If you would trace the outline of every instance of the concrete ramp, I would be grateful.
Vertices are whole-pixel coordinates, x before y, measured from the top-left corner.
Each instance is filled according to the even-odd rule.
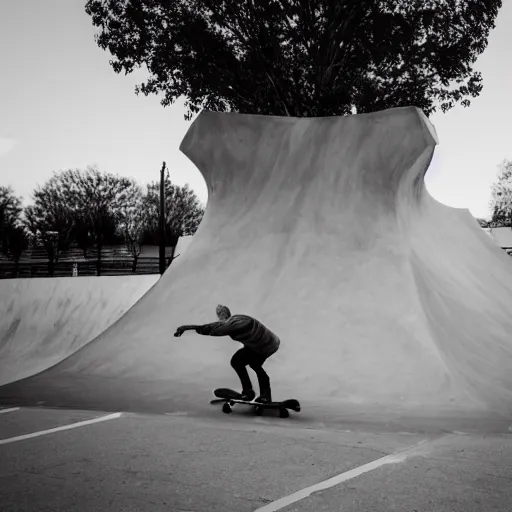
[[[56,364],[75,352],[113,324],[149,290],[158,280],[158,275],[142,276],[78,277],[22,279],[0,280],[0,384],[15,381],[40,372]]]
[[[275,398],[297,397],[303,404],[305,414],[317,404],[321,415],[356,410],[366,415],[376,410],[436,417],[445,414],[510,414],[512,410],[512,260],[487,237],[467,211],[449,208],[432,199],[423,183],[438,140],[433,126],[418,108],[399,108],[364,115],[318,118],[298,118],[202,112],[191,126],[180,147],[203,174],[210,194],[205,216],[185,253],[173,263],[173,267],[122,319],[69,358],[43,374],[0,389],[0,397],[16,397],[28,403],[43,399],[47,404],[109,409],[170,411],[207,408],[212,388],[240,386],[228,360],[240,345],[230,339],[205,337],[189,332],[176,339],[172,335],[178,325],[214,322],[217,303],[228,305],[233,312],[254,315],[281,337],[282,347],[267,363]]]
[[[182,257],[189,246],[193,239],[193,235],[186,235],[179,238],[174,252],[174,256],[175,258]]]

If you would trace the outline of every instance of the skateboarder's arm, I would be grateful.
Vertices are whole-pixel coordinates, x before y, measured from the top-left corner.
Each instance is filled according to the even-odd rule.
[[[226,328],[224,322],[213,322],[215,323],[200,325],[185,325],[178,327],[175,336],[181,336],[185,331],[190,330],[195,330],[199,334],[205,335],[220,336],[228,335],[231,331],[231,328]]]
[[[216,322],[200,326],[196,326],[196,332],[199,334],[213,336],[230,336],[244,331],[248,326],[248,320],[240,315],[228,318],[230,319],[225,322]]]
[[[188,330],[197,330],[195,329],[200,326],[195,325],[184,325],[179,327],[178,327],[174,335],[174,336],[178,337],[182,335],[183,333],[184,332]]]
[[[229,335],[231,330],[224,322],[213,322],[215,323],[206,324],[199,326],[195,326],[196,333],[203,335],[218,336],[222,336]]]
[[[195,329],[200,326],[194,325],[183,325],[185,326],[180,326],[179,329],[183,331],[191,330],[195,330]]]
[[[180,336],[186,330],[195,330],[197,334],[213,336],[228,336],[240,330],[240,327],[243,327],[244,321],[231,318],[228,322],[217,322],[201,325],[197,325],[183,326],[179,327],[175,335]]]

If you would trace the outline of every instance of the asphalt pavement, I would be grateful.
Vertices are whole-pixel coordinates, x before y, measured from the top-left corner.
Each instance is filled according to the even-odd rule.
[[[512,511],[512,434],[421,433],[402,430],[381,432],[364,429],[353,430],[341,424],[335,429],[307,428],[290,418],[258,417],[245,413],[226,415],[212,408],[211,417],[195,417],[180,413],[168,415],[99,412],[38,408],[0,409],[0,500],[2,512],[81,511],[265,512],[281,510],[286,512],[327,511],[431,512]]]

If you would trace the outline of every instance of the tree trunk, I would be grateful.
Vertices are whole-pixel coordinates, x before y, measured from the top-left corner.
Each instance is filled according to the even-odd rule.
[[[48,258],[49,256],[48,263],[48,273],[50,277],[54,277],[54,250],[53,245],[50,245],[48,252]]]
[[[97,250],[97,263],[96,261],[97,267],[97,276],[99,276],[101,275],[102,253],[102,244],[100,243],[98,243]]]

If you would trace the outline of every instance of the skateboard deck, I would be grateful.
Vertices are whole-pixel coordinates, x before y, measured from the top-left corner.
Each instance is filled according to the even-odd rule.
[[[228,388],[218,388],[213,391],[213,393],[217,398],[210,401],[211,404],[223,403],[222,411],[227,414],[232,413],[232,408],[236,405],[245,405],[254,407],[256,415],[261,415],[265,409],[271,409],[278,410],[280,417],[284,418],[289,417],[289,409],[299,413],[301,409],[299,402],[295,399],[289,399],[277,402],[261,403],[254,401],[241,400],[241,394]]]

